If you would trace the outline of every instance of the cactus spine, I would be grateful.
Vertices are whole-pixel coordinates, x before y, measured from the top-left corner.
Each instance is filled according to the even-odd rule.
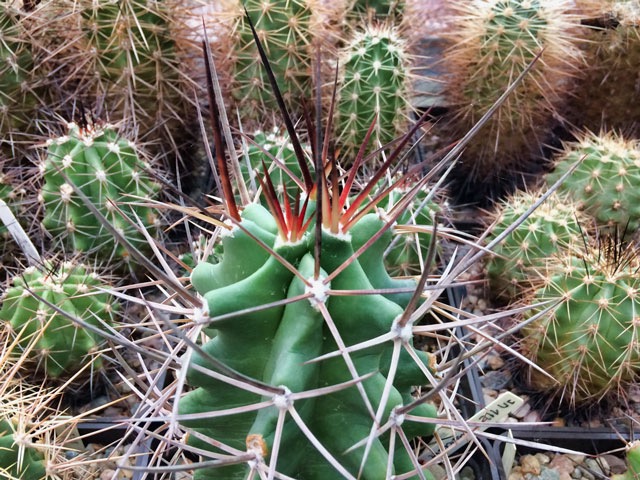
[[[158,197],[160,187],[148,174],[149,167],[139,156],[134,144],[120,136],[116,130],[109,126],[97,128],[90,127],[80,128],[74,124],[69,124],[69,134],[50,141],[46,159],[40,167],[45,181],[40,195],[45,211],[43,226],[53,235],[61,238],[76,251],[89,252],[102,259],[114,258],[128,262],[130,257],[125,247],[116,242],[114,237],[86,205],[77,192],[81,191],[109,222],[135,247],[143,250],[148,249],[148,242],[136,226],[139,221],[152,232],[158,227],[158,218],[152,208],[145,206],[122,205],[126,202],[138,201],[142,198],[152,200]]]
[[[408,97],[409,59],[404,43],[393,27],[380,24],[365,26],[363,30],[357,31],[342,53],[342,76],[339,88],[338,115],[337,131],[341,150],[342,163],[347,166],[353,162],[358,151],[365,139],[370,126],[375,119],[375,127],[368,147],[369,151],[374,150],[396,138],[406,124],[410,106]]]
[[[603,241],[597,251],[564,253],[558,257],[557,263],[544,274],[544,284],[530,297],[531,304],[549,303],[531,310],[525,317],[541,316],[523,328],[523,345],[526,356],[550,375],[545,375],[534,369],[530,371],[531,384],[539,390],[555,392],[565,402],[575,406],[600,400],[605,397],[623,396],[640,371],[640,351],[637,340],[640,330],[638,318],[640,282],[636,273],[640,264],[634,248],[621,246],[612,241]]]
[[[603,133],[599,135],[586,133],[576,142],[566,144],[563,152],[556,161],[555,170],[547,176],[547,183],[551,185],[578,161],[579,165],[561,185],[559,191],[564,192],[600,225],[632,234],[640,227],[640,174],[638,170],[640,163],[640,150],[636,140],[627,140],[613,133]]]
[[[454,110],[454,116],[449,127],[453,137],[460,137],[487,112],[500,96],[533,61],[540,54],[539,59],[504,103],[467,147],[459,171],[466,181],[490,181],[507,172],[520,174],[538,151],[551,127],[553,117],[567,92],[568,81],[582,59],[572,34],[579,23],[569,12],[571,2],[562,0],[476,0],[455,2],[459,11],[451,27],[452,45],[445,56],[445,63],[450,71],[449,100]]]
[[[98,290],[106,287],[97,276],[84,266],[67,263],[57,266],[49,262],[39,270],[34,267],[27,268],[22,275],[14,278],[11,287],[4,293],[0,315],[0,320],[8,323],[12,335],[17,341],[21,351],[34,363],[37,372],[55,378],[76,373],[90,364],[92,371],[101,368],[103,362],[97,355],[101,343],[99,335],[82,327],[54,308],[50,304],[70,316],[102,329],[111,324],[116,306],[110,295]]]

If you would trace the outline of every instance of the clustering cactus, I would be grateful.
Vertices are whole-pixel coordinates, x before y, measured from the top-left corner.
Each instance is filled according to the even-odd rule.
[[[363,30],[357,32],[343,51],[341,64],[343,69],[339,87],[337,134],[341,148],[341,162],[346,166],[352,164],[359,149],[365,139],[371,125],[375,120],[375,126],[367,151],[374,150],[396,138],[406,124],[410,108],[408,93],[409,67],[409,57],[403,41],[394,28],[383,24],[366,25]]]
[[[603,241],[597,249],[564,253],[557,258],[557,265],[547,271],[544,283],[528,300],[533,304],[548,302],[528,312],[525,317],[534,320],[522,329],[524,353],[548,375],[530,368],[530,383],[541,391],[555,392],[563,401],[574,406],[600,400],[605,397],[623,396],[640,371],[640,351],[637,340],[640,333],[638,321],[640,281],[637,274],[640,262],[633,247],[624,247],[612,241]]]
[[[568,13],[573,3],[565,0],[464,0],[455,2],[455,8],[460,11],[454,18],[450,29],[453,44],[447,51],[444,62],[451,75],[448,84],[448,99],[453,108],[453,117],[448,128],[452,138],[461,137],[493,106],[496,101],[529,65],[540,55],[534,66],[468,146],[461,162],[456,170],[465,183],[495,182],[499,177],[523,172],[533,157],[541,154],[540,148],[552,127],[552,119],[567,96],[570,78],[580,65],[581,56],[573,36],[578,24],[577,18]]]
[[[559,188],[559,192],[564,192],[581,208],[601,225],[610,229],[631,234],[640,227],[640,175],[638,171],[640,164],[640,149],[636,140],[627,140],[614,133],[602,133],[598,135],[591,133],[585,133],[575,142],[566,144],[563,152],[557,158],[554,171],[547,176],[547,183],[551,185],[577,163],[580,163]]]
[[[35,371],[53,378],[75,374],[90,365],[93,371],[102,367],[102,361],[97,354],[102,343],[100,336],[76,323],[68,317],[77,318],[90,325],[103,329],[112,323],[116,305],[111,295],[99,290],[107,287],[96,274],[89,271],[85,266],[68,262],[59,265],[47,262],[39,268],[29,267],[19,276],[14,277],[12,285],[4,294],[0,311],[0,319],[9,325],[12,338],[19,347],[19,355],[25,355],[24,362],[31,361],[35,366]]]
[[[238,222],[224,237],[223,256],[218,264],[200,263],[190,276],[193,286],[204,298],[204,331],[212,337],[191,359],[187,382],[196,388],[179,401],[180,415],[198,414],[198,420],[183,419],[182,423],[200,435],[188,437],[192,445],[211,450],[206,438],[215,439],[218,453],[231,449],[256,451],[279,472],[298,478],[333,478],[340,467],[355,475],[363,461],[362,479],[386,478],[386,472],[405,473],[416,468],[403,446],[390,451],[383,438],[374,438],[363,463],[364,446],[347,452],[348,448],[370,435],[373,426],[371,412],[378,412],[383,423],[394,416],[395,408],[412,402],[411,387],[429,382],[425,371],[431,367],[431,357],[413,347],[411,337],[406,338],[397,366],[393,366],[391,341],[309,363],[318,356],[340,350],[340,345],[355,346],[401,327],[398,323],[416,285],[415,280],[395,280],[385,272],[382,255],[374,254],[387,248],[391,235],[388,228],[372,248],[355,259],[354,252],[385,228],[385,222],[373,212],[348,225],[339,228],[335,220],[325,219],[318,269],[315,265],[315,228],[308,228],[304,210],[281,216],[254,203],[245,208]],[[415,419],[406,419],[401,428],[409,438],[432,434],[434,425],[427,420],[436,414],[433,405],[423,403],[410,410]],[[278,393],[252,389],[206,373],[202,368],[219,371],[211,357],[242,375],[259,380]],[[245,463],[223,468],[224,478],[244,478],[248,470]],[[411,293],[383,296],[378,294],[360,295],[363,290],[404,287]],[[326,451],[322,452],[308,440],[309,436],[290,412],[292,407]],[[354,376],[367,375],[360,386],[334,387],[353,380]],[[273,403],[263,408],[242,410],[246,406],[273,398]],[[210,478],[217,471],[198,470],[194,478]],[[327,393],[308,396],[306,392],[334,386]],[[335,430],[338,425],[349,425],[337,435]],[[238,409],[234,415],[224,414],[229,409]],[[294,273],[281,259],[295,267]],[[265,246],[277,253],[272,256]],[[344,292],[334,296],[331,291]]]
[[[524,221],[493,247],[492,253],[487,262],[487,272],[491,290],[496,297],[511,300],[532,282],[537,280],[539,274],[552,256],[567,248],[583,243],[583,237],[590,229],[588,220],[579,211],[576,205],[563,196],[554,193],[524,219]],[[508,229],[522,216],[531,209],[541,196],[541,192],[517,192],[501,203],[492,215],[492,227],[485,243],[490,243]]]
[[[152,207],[132,203],[158,199],[160,185],[150,178],[149,165],[141,159],[134,144],[121,136],[112,126],[79,128],[76,124],[69,124],[69,133],[49,142],[46,160],[40,167],[45,181],[40,195],[45,211],[43,225],[49,233],[63,240],[76,251],[89,252],[101,259],[114,259],[129,262],[131,258],[125,246],[116,242],[115,237],[92,212],[77,192],[82,193],[117,230],[135,247],[142,250],[148,250],[148,241],[139,230],[139,222],[152,233],[157,230],[159,219]]]

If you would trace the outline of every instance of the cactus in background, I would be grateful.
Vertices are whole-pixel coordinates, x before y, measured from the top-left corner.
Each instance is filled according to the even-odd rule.
[[[239,159],[244,182],[248,185],[251,191],[256,192],[259,185],[257,177],[263,175],[262,162],[272,171],[271,177],[280,199],[285,189],[289,192],[293,192],[298,188],[298,184],[293,178],[301,179],[301,173],[292,144],[287,135],[282,133],[278,128],[274,128],[270,133],[259,130],[253,134],[253,143],[247,142],[247,147],[244,156]],[[304,144],[305,151],[311,160],[311,154],[309,146]]]
[[[0,34],[2,38],[0,45],[0,147],[14,158],[16,147],[27,139],[26,136],[33,130],[40,103],[39,96],[39,85],[42,79],[38,78],[34,63],[33,41],[31,37],[29,23],[24,12],[19,11],[11,2],[1,2],[0,7]]]
[[[525,218],[526,219],[492,249],[493,255],[488,258],[486,267],[491,291],[497,297],[508,301],[513,299],[526,288],[531,281],[536,281],[538,275],[552,256],[583,241],[583,230],[589,231],[589,222],[585,216],[579,212],[577,206],[563,196],[554,193]],[[486,239],[486,243],[493,241],[530,209],[541,196],[541,192],[517,192],[501,203],[492,214],[490,218],[492,226],[490,233]]]
[[[45,459],[43,454],[36,449],[34,445],[26,446],[18,441],[18,437],[22,432],[16,431],[17,426],[8,420],[0,419],[0,475],[4,478],[18,478],[24,480],[41,480],[47,478]]]
[[[374,150],[396,138],[406,125],[410,107],[407,84],[409,76],[409,57],[403,41],[393,27],[381,24],[366,25],[362,31],[357,31],[350,42],[342,51],[342,72],[339,87],[339,99],[337,107],[338,120],[336,127],[338,141],[341,146],[340,154],[342,163],[346,166],[352,164],[359,149],[365,139],[370,126],[375,119],[376,124],[367,151]]]
[[[242,113],[242,118],[263,121],[265,112],[276,110],[277,106],[264,69],[260,61],[254,39],[243,6],[251,19],[266,52],[280,90],[290,111],[300,111],[299,99],[307,97],[312,90],[312,47],[320,30],[311,28],[319,4],[313,0],[249,0],[241,3],[237,1],[229,14],[233,16],[231,29],[232,34],[228,44],[221,46],[229,64],[231,81],[230,90]]]
[[[404,0],[352,0],[348,6],[348,10],[353,13],[360,16],[369,15],[380,17],[394,17],[396,18],[402,15],[405,5]]]
[[[510,174],[519,174],[525,171],[536,155],[540,155],[544,140],[551,130],[554,116],[567,95],[570,77],[576,73],[582,57],[576,46],[575,32],[579,25],[578,19],[569,13],[572,2],[561,0],[458,0],[454,8],[458,11],[450,27],[452,44],[445,55],[444,63],[450,72],[448,91],[449,101],[453,108],[453,116],[449,122],[447,135],[456,139],[469,130],[533,61],[539,55],[538,59],[525,77],[466,148],[461,162],[454,172],[463,183],[481,186],[483,182],[493,182]]]
[[[557,257],[554,264],[547,267],[543,285],[535,291],[529,300],[530,305],[548,302],[527,312],[525,318],[530,319],[540,315],[522,329],[524,354],[550,375],[545,375],[535,369],[530,368],[530,380],[532,387],[545,392],[555,392],[561,400],[574,406],[599,401],[605,397],[623,397],[640,372],[640,351],[637,340],[640,330],[637,313],[640,309],[640,280],[637,274],[640,262],[633,246],[624,246],[610,239],[603,239],[598,248],[564,253]]]
[[[111,295],[99,290],[107,287],[98,277],[84,266],[65,262],[59,266],[47,261],[40,270],[30,266],[19,276],[14,277],[12,285],[4,294],[0,311],[0,320],[9,323],[11,336],[18,342],[20,354],[33,363],[37,372],[53,378],[74,374],[89,365],[92,371],[101,368],[102,362],[97,353],[102,343],[99,335],[84,328],[67,317],[56,309],[96,327],[103,329],[112,323],[116,305]]]
[[[607,18],[605,26],[585,31],[585,66],[571,97],[568,115],[571,124],[577,127],[597,131],[603,128],[632,133],[637,133],[640,122],[640,93],[637,87],[637,66],[640,62],[640,4],[636,1],[625,1],[610,0],[598,2],[596,11],[590,13],[595,17]]]
[[[626,454],[628,469],[624,474],[616,474],[611,477],[611,480],[637,480],[640,476],[640,441],[635,441],[628,444],[626,448]]]
[[[557,158],[554,171],[547,175],[547,183],[552,184],[579,161],[578,166],[560,186],[558,191],[565,193],[582,209],[603,226],[632,234],[640,227],[640,175],[637,170],[640,163],[640,149],[636,140],[627,140],[614,133],[602,133],[598,135],[589,132],[579,136],[578,141],[565,144],[564,150]]]
[[[148,175],[149,165],[141,159],[135,145],[121,136],[112,127],[96,128],[91,127],[81,128],[74,124],[68,124],[68,134],[48,142],[47,158],[41,166],[44,182],[40,195],[45,211],[43,225],[49,233],[63,240],[76,251],[89,252],[101,259],[115,259],[130,262],[130,257],[125,247],[116,242],[114,237],[86,205],[77,192],[82,192],[101,213],[133,246],[144,251],[150,249],[147,240],[137,227],[139,221],[152,233],[156,232],[160,220],[152,207],[122,203],[127,202],[141,202],[158,199],[160,187]]]

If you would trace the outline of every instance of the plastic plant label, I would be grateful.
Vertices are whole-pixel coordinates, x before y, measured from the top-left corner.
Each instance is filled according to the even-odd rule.
[[[505,420],[509,415],[515,412],[524,404],[524,400],[510,392],[505,392],[496,399],[472,416],[468,421],[481,423],[486,422],[487,426],[476,427],[472,427],[472,430],[483,430],[491,426],[490,423],[501,422]],[[467,433],[461,430],[456,430],[447,426],[441,426],[436,429],[434,437],[429,444],[431,455],[427,452],[427,456],[431,458],[435,456],[441,448],[445,450],[455,444],[458,444],[448,453],[451,453],[467,443],[469,439],[462,439],[462,437],[468,437]]]

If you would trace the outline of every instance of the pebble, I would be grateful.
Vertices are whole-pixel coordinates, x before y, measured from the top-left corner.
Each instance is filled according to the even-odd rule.
[[[625,460],[614,455],[606,454],[601,457],[606,461],[609,467],[610,474],[624,474],[627,470],[627,466]]]
[[[558,472],[556,470],[549,468],[543,466],[541,470],[540,474],[537,478],[537,480],[560,480],[560,476]]]
[[[513,417],[514,416],[519,419],[523,419],[531,410],[531,406],[529,402],[525,402],[518,410],[513,413]]]
[[[534,475],[539,475],[541,470],[541,466],[539,460],[533,455],[525,455],[521,457],[520,462],[521,468],[521,472],[525,474],[530,473]]]
[[[106,469],[101,474],[99,478],[101,479],[99,480],[112,480],[112,479],[116,472],[114,471],[116,470]]]
[[[541,417],[540,413],[536,410],[532,410],[526,415],[522,419],[523,422],[531,423],[535,422],[539,422],[541,421]]]
[[[509,371],[497,371],[488,371],[485,375],[481,377],[481,382],[484,387],[495,390],[499,390],[507,386],[511,382],[512,376]]]
[[[592,471],[596,474],[595,476],[601,475],[608,476],[610,471],[610,468],[606,459],[602,456],[596,459],[590,458],[585,459],[585,467],[589,468]]]
[[[546,465],[550,463],[551,459],[549,456],[543,453],[536,453],[535,456],[537,458],[541,465]]]
[[[570,478],[572,473],[575,469],[575,463],[571,459],[571,458],[565,455],[555,455],[551,461],[549,466],[557,470],[562,478]]]
[[[491,354],[487,356],[486,362],[489,367],[493,370],[498,370],[502,368],[504,366],[505,362],[501,356],[496,354]]]

